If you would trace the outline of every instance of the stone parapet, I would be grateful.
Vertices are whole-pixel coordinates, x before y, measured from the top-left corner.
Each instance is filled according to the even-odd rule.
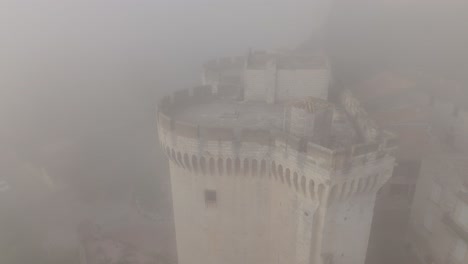
[[[191,90],[176,91],[171,97],[164,97],[159,104],[157,119],[159,128],[173,137],[180,137],[192,139],[199,141],[199,146],[206,145],[206,142],[222,142],[231,144],[233,149],[245,148],[249,144],[255,144],[261,146],[267,146],[269,150],[280,149],[286,149],[305,156],[309,160],[318,164],[327,171],[332,173],[336,171],[346,172],[352,167],[383,158],[394,151],[396,144],[395,137],[390,133],[378,131],[371,121],[367,119],[362,109],[356,110],[355,102],[349,101],[352,96],[345,91],[344,100],[349,104],[347,108],[355,113],[350,113],[353,117],[363,119],[364,129],[372,129],[380,137],[373,139],[368,137],[365,143],[357,144],[345,149],[333,149],[311,142],[306,139],[281,131],[272,131],[265,129],[242,129],[226,127],[210,127],[200,126],[194,123],[185,122],[174,119],[174,113],[182,111],[189,105],[206,103],[216,99],[216,95],[212,91],[211,86],[199,86]]]

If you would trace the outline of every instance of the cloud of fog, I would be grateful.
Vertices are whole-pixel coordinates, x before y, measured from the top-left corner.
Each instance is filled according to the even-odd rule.
[[[133,0],[65,0],[23,1],[5,0],[0,3],[0,37],[2,41],[0,68],[0,102],[3,124],[12,130],[26,130],[36,128],[42,124],[82,119],[93,112],[98,115],[107,108],[121,107],[131,101],[166,91],[190,85],[198,80],[199,66],[206,58],[246,52],[248,48],[264,48],[293,47],[301,43],[324,16],[328,0],[295,0],[291,1],[273,0],[246,0],[226,1],[204,0]]]

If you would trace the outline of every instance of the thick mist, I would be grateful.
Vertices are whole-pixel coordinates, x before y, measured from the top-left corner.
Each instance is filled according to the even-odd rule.
[[[21,140],[38,136],[45,130],[69,130],[82,133],[87,130],[98,129],[96,123],[102,114],[108,118],[119,118],[118,110],[126,113],[146,107],[154,107],[156,96],[162,92],[194,84],[199,81],[200,65],[207,59],[222,55],[245,53],[250,48],[262,48],[295,47],[304,40],[323,17],[322,13],[317,14],[316,9],[326,3],[301,0],[287,3],[283,1],[230,1],[221,3],[217,1],[46,1],[2,1],[1,6],[1,36],[2,40],[1,89],[3,125],[16,136],[25,136]],[[34,128],[35,136],[29,133]]]
[[[463,86],[467,85],[468,38],[466,32],[468,5],[459,1],[319,0],[236,0],[223,1],[207,0],[61,0],[25,1],[1,0],[0,7],[0,180],[8,183],[9,191],[0,194],[0,263],[77,263],[78,226],[87,221],[99,224],[108,232],[122,231],[121,236],[135,235],[143,248],[168,263],[177,263],[171,204],[171,190],[166,159],[158,143],[156,123],[156,103],[166,93],[200,84],[202,63],[218,57],[248,54],[248,50],[295,50],[308,51],[320,46],[330,57],[333,73],[334,85],[353,86],[384,72],[393,72],[405,75],[424,72],[433,80],[448,78]],[[135,199],[153,215],[140,219],[135,208]],[[147,230],[151,230],[148,242],[140,239]]]
[[[165,157],[160,152],[156,134],[155,112],[157,99],[167,92],[199,84],[202,62],[219,56],[245,54],[249,48],[272,49],[297,46],[307,38],[325,15],[316,11],[328,2],[302,0],[290,1],[153,1],[142,0],[132,1],[13,1],[7,0],[0,3],[0,37],[2,41],[0,52],[0,98],[1,162],[2,180],[6,180],[10,188],[0,203],[2,209],[0,255],[0,263],[75,263],[78,239],[76,234],[77,226],[86,219],[113,230],[124,230],[137,228],[155,230],[155,241],[145,243],[160,257],[171,263],[175,261],[174,243],[170,191]],[[130,208],[135,195],[143,197],[147,207],[159,217],[156,225],[138,219]]]

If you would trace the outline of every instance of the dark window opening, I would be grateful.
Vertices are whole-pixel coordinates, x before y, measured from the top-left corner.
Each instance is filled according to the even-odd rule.
[[[215,190],[205,190],[205,204],[208,206],[212,206],[216,205],[217,201],[217,194]]]

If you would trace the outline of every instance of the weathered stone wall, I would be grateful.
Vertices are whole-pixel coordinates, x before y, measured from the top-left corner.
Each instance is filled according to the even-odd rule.
[[[234,96],[239,96],[241,91],[243,88],[243,71],[245,64],[245,57],[241,56],[236,57],[228,57],[222,58],[215,60],[210,61],[205,64],[203,68],[202,78],[202,84],[205,85],[211,86],[214,92],[221,95]]]
[[[309,96],[324,99],[328,99],[328,89],[330,81],[329,69],[300,69],[296,70],[284,69],[277,69],[275,63],[269,63],[265,68],[257,69],[245,69],[244,73],[245,95],[245,100],[262,101],[266,101],[271,103],[279,101],[285,101],[303,98]]]
[[[289,111],[287,114],[288,117],[285,122],[289,122],[289,132],[297,136],[301,136],[312,135],[314,129],[315,123],[315,119],[316,115],[313,113],[309,113],[306,109],[294,107],[291,107],[285,111]]]
[[[322,69],[282,69],[278,71],[277,84],[277,95],[276,97],[278,101],[285,101],[295,99],[299,99],[310,96],[326,100],[328,99],[328,90],[330,82],[330,74],[328,68],[324,68]]]
[[[389,160],[374,166],[368,166],[354,167],[348,176],[354,180],[349,181],[337,182],[331,187],[325,221],[322,254],[332,259],[333,263],[342,264],[357,264],[364,263],[368,246],[368,241],[373,217],[374,205],[377,192],[390,177],[392,173],[393,166],[393,160]]]
[[[289,67],[279,67],[275,57],[271,54],[271,60],[260,67],[247,67],[247,61],[246,57],[227,57],[207,62],[204,66],[202,77],[202,85],[211,85],[213,92],[222,94],[237,93],[243,89],[245,99],[255,101],[265,101],[272,103],[279,101],[284,101],[301,98],[308,96],[324,99],[328,99],[328,90],[331,78],[330,70],[327,62],[314,67],[296,68],[293,65]]]
[[[211,146],[217,148],[224,145],[227,149],[240,151],[242,146],[242,154],[249,150],[244,148],[249,146],[247,143],[252,142],[268,146],[268,148],[273,150],[280,149],[297,152],[304,156],[303,160],[307,163],[329,172],[347,170],[347,166],[356,163],[371,161],[378,159],[385,158],[388,152],[394,151],[396,143],[392,135],[385,133],[381,133],[382,138],[380,143],[372,142],[361,144],[357,144],[346,150],[332,150],[307,141],[299,137],[289,134],[274,134],[268,130],[255,130],[245,129],[239,132],[232,128],[220,127],[201,127],[197,125],[178,121],[170,117],[172,112],[181,111],[189,104],[203,103],[215,99],[216,95],[211,93],[211,88],[207,86],[196,87],[193,91],[186,90],[182,92],[178,92],[172,97],[167,97],[162,100],[158,112],[158,122],[160,130],[160,136],[162,141],[167,143],[174,142],[179,138],[190,138],[195,139],[194,142],[201,147],[207,147]]]
[[[290,133],[296,136],[301,137],[307,138],[313,142],[318,143],[322,145],[328,145],[325,143],[328,143],[330,138],[333,115],[333,108],[323,108],[313,112],[308,111],[306,108],[291,106],[293,107],[288,107],[285,111],[285,130]]]
[[[251,175],[252,171],[244,173],[244,167],[237,171],[228,172],[226,163],[222,173],[216,172],[212,175],[199,172],[195,173],[189,169],[184,168],[171,161],[171,173],[178,253],[178,258],[180,263],[288,263],[309,263],[310,236],[311,222],[317,203],[283,184],[279,180],[269,180],[269,168],[264,172],[257,171],[257,176]],[[215,190],[217,194],[217,200],[215,205],[206,205],[204,199],[204,190]],[[296,247],[296,241],[301,241],[303,247]]]
[[[365,110],[361,105],[358,99],[354,96],[350,90],[345,90],[341,95],[341,102],[350,116],[353,117],[362,135],[363,139],[367,142],[375,141],[379,135],[379,130],[374,120],[371,119]]]
[[[325,222],[324,240],[322,254],[332,259],[334,264],[360,264],[365,263],[365,259],[368,245],[368,240],[370,233],[370,228],[372,224],[373,211],[375,199],[375,194],[371,195],[367,194],[359,195],[350,199],[344,200],[339,203],[336,203],[328,209]]]
[[[182,111],[186,105],[206,102],[215,98],[210,87],[203,86],[192,91],[178,92],[172,97],[163,99],[158,109],[158,128],[160,140],[170,161],[171,177],[178,252],[180,263],[300,263],[314,263],[330,250],[344,253],[353,263],[360,264],[365,255],[364,246],[367,242],[370,225],[364,226],[371,219],[375,192],[386,179],[375,173],[393,165],[393,159],[387,155],[393,147],[386,141],[356,145],[349,149],[332,150],[286,133],[274,134],[266,130],[236,130],[224,127],[201,127],[195,124],[178,121],[172,117],[175,112]],[[363,221],[354,229],[353,223],[349,225],[332,222],[336,218],[352,217]],[[205,190],[216,190],[217,200],[215,206],[205,204]],[[362,243],[355,253],[348,252],[340,245],[356,243],[356,239]],[[345,235],[337,246],[333,246],[340,233],[329,233],[335,223],[340,225],[337,229]],[[365,197],[361,205],[348,204],[340,205],[343,201],[351,201],[358,196]],[[361,214],[361,218],[354,217]]]
[[[244,99],[254,101],[265,101],[266,95],[274,93],[274,91],[269,91],[275,89],[275,86],[267,87],[267,71],[263,69],[246,69],[243,74],[244,84],[245,84],[244,91]]]

